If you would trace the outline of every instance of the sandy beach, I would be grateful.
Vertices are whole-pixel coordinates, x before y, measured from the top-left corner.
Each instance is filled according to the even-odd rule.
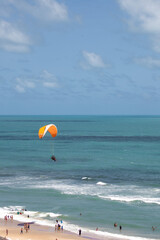
[[[15,240],[45,240],[43,239],[52,240],[62,240],[66,239],[68,240],[79,239],[83,239],[85,238],[81,237],[77,234],[78,235],[65,231],[55,231],[54,228],[35,224],[30,225],[30,229],[26,234],[26,230],[25,232],[24,227],[18,226],[18,222],[14,220],[12,221],[8,220],[7,223],[5,220],[1,219],[0,222],[0,236],[3,238]],[[6,228],[8,230],[8,234],[6,237]],[[23,233],[21,233],[21,228],[23,228]]]
[[[113,237],[100,236],[93,234],[87,234],[82,232],[82,234],[80,237],[78,233],[77,234],[64,230],[57,230],[55,231],[54,227],[49,226],[39,225],[35,223],[34,224],[30,224],[30,228],[26,233],[26,231],[23,226],[19,226],[17,225],[21,222],[14,220],[8,220],[6,221],[2,219],[0,219],[0,240],[8,239],[9,240],[65,240],[79,240],[83,239],[104,240],[119,240],[123,238]],[[21,229],[23,229],[23,233],[21,233]],[[129,237],[124,239],[129,240]],[[8,234],[5,233],[8,231]]]

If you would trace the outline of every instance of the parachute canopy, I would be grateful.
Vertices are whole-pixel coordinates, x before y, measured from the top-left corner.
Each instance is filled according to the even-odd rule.
[[[47,131],[51,134],[52,137],[56,137],[57,133],[57,127],[53,124],[48,124],[50,125],[46,125],[42,127],[39,129],[39,133],[38,134],[40,139],[42,139],[45,135]]]

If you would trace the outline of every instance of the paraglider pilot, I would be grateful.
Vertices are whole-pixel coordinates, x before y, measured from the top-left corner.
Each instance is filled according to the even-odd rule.
[[[54,161],[56,161],[56,157],[53,155],[52,154],[51,159]]]

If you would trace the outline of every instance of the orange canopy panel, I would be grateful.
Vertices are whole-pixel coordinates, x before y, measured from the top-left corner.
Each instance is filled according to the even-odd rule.
[[[47,131],[51,134],[52,137],[56,137],[57,135],[57,131],[58,133],[57,128],[54,124],[48,124],[50,125],[46,125],[42,127],[39,129],[39,133],[38,134],[40,139],[42,139],[45,135]]]

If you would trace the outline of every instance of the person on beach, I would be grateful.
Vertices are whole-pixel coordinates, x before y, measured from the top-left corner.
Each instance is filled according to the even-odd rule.
[[[58,227],[55,223],[55,231],[57,231]]]
[[[28,224],[26,223],[24,224],[24,228],[26,231],[27,234],[28,232]]]
[[[120,224],[119,228],[121,232],[122,229],[122,226]]]
[[[58,224],[58,230],[60,230],[61,226],[62,225]]]
[[[20,234],[23,234],[23,228],[21,228]]]
[[[6,236],[8,236],[8,229],[6,229]]]
[[[81,229],[79,229],[79,236],[81,236]]]

